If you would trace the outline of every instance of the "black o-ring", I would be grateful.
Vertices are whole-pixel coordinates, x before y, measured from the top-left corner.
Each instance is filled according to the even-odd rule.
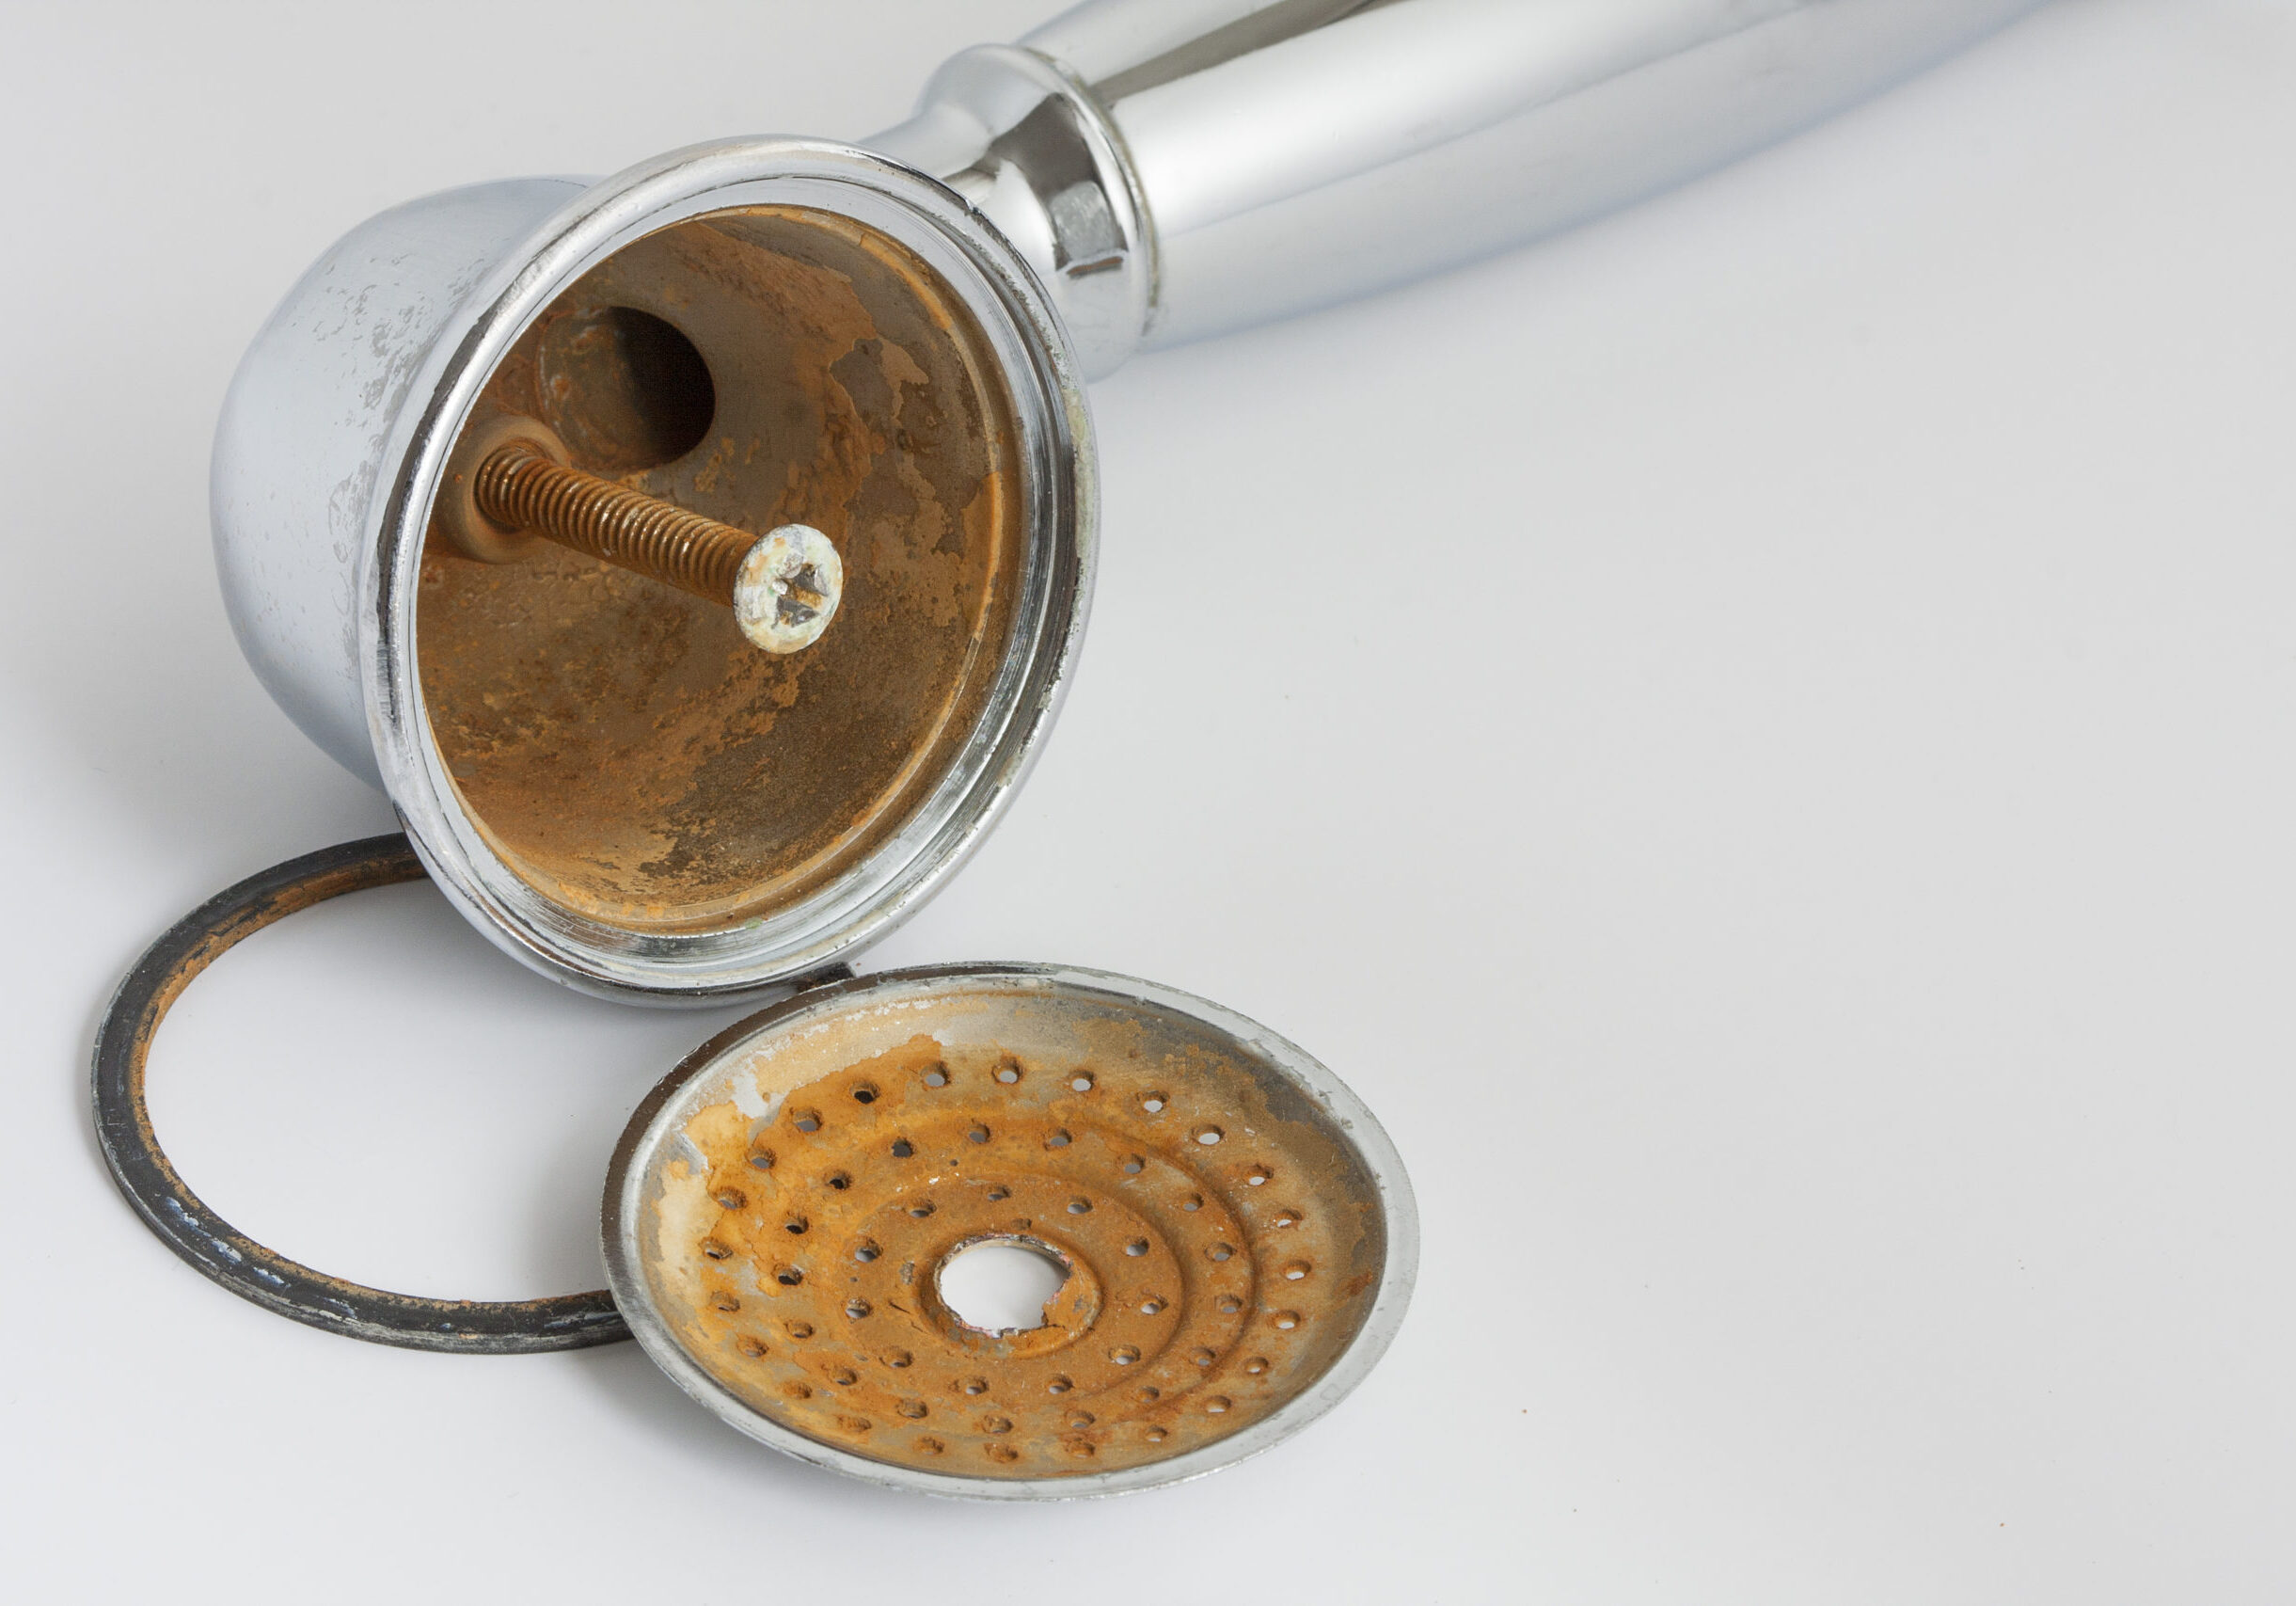
[[[527,1301],[431,1300],[367,1287],[308,1268],[252,1240],[221,1219],[185,1186],[158,1142],[146,1104],[145,1065],[150,1043],[168,1009],[193,978],[237,942],[290,914],[351,892],[420,879],[427,873],[404,835],[393,835],[339,845],[292,860],[243,881],[188,914],[146,951],[127,976],[106,1010],[95,1045],[92,1093],[97,1132],[115,1183],[154,1233],[182,1259],[221,1286],[270,1311],[321,1328],[382,1344],[455,1353],[521,1354],[587,1347],[626,1340],[630,1332],[607,1290]]]

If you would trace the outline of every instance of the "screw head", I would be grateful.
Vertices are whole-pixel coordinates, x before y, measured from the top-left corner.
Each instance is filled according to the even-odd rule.
[[[842,560],[825,534],[808,525],[791,524],[776,528],[762,537],[740,564],[734,589],[734,608],[741,630],[753,644],[774,654],[790,654],[809,646],[825,632],[839,604],[843,580]]]

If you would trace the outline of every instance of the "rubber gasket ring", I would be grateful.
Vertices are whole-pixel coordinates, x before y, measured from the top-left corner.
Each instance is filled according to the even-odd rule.
[[[404,835],[393,834],[323,849],[251,876],[193,910],[149,948],[127,975],[106,1010],[94,1045],[92,1092],[96,1128],[109,1169],[119,1189],[151,1231],[180,1257],[216,1283],[269,1311],[331,1332],[386,1345],[465,1354],[523,1354],[581,1348],[619,1342],[632,1336],[608,1290],[525,1301],[439,1300],[377,1290],[306,1267],[250,1239],[215,1215],[185,1185],[158,1141],[148,1110],[145,1083],[148,1050],[167,1010],[198,974],[239,941],[292,914],[344,894],[425,878],[426,870]]]

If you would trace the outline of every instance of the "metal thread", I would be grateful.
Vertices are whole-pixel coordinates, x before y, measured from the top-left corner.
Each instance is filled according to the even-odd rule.
[[[539,534],[559,544],[720,604],[732,605],[736,573],[759,537],[633,489],[553,461],[527,444],[514,441],[488,454],[477,470],[473,491],[479,511],[497,524]]]

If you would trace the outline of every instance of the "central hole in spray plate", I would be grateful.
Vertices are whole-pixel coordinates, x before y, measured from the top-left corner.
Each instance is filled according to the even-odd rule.
[[[961,1248],[942,1263],[934,1278],[942,1304],[965,1325],[995,1335],[1035,1330],[1046,1326],[1045,1308],[1069,1280],[1069,1267],[1056,1252],[1032,1239],[996,1236]]]

